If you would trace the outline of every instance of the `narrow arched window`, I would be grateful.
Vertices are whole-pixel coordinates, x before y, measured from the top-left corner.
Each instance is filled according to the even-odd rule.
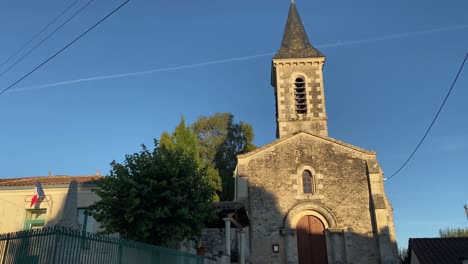
[[[302,174],[302,177],[303,193],[313,194],[313,177],[311,172],[307,170],[304,170]]]
[[[304,77],[297,77],[295,80],[294,84],[295,88],[294,93],[295,97],[295,101],[296,113],[299,114],[306,114],[307,112],[306,90],[306,89]]]

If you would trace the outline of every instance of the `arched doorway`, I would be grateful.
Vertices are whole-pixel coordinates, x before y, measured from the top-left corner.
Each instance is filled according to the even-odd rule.
[[[299,221],[296,226],[299,264],[327,264],[327,252],[325,234],[325,227],[320,219],[312,215],[304,215]]]

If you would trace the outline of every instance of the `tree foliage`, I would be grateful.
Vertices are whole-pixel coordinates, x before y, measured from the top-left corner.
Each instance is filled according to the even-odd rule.
[[[256,148],[252,143],[254,135],[251,125],[243,122],[235,123],[233,115],[228,113],[216,113],[215,115],[207,117],[199,117],[191,126],[198,139],[199,154],[201,163],[210,170],[210,174],[212,178],[219,178],[222,182],[222,190],[216,189],[220,195],[221,200],[232,200],[234,192],[234,184],[233,173],[237,164],[237,155],[246,153]]]
[[[439,232],[439,236],[443,238],[450,237],[468,237],[468,228],[447,228],[443,229],[440,229]]]
[[[401,264],[409,264],[410,258],[409,253],[408,255],[408,250],[405,248],[400,248],[398,251],[399,258],[401,262]]]
[[[153,151],[143,145],[141,152],[126,156],[123,163],[112,162],[110,175],[98,181],[95,191],[101,199],[90,207],[89,211],[104,229],[105,234],[119,233],[122,237],[158,245],[172,246],[186,238],[197,237],[200,233],[204,223],[214,216],[212,202],[219,200],[218,194],[224,200],[233,199],[233,173],[237,163],[237,155],[256,149],[252,143],[253,131],[251,126],[243,122],[235,123],[231,114],[223,113],[208,117],[200,117],[192,126],[186,126],[184,118],[171,134],[163,132],[159,141],[155,140]]]
[[[112,162],[110,176],[105,177],[97,183],[98,187],[95,191],[101,199],[90,207],[90,212],[103,228],[105,233],[119,233],[122,237],[158,245],[173,246],[184,239],[198,236],[206,221],[213,217],[212,199],[214,190],[200,169],[196,138],[186,126],[183,119],[181,124],[177,127],[172,136],[166,133],[161,136],[160,144],[155,140],[154,149],[150,151],[145,145],[139,153],[126,155],[124,163]]]
[[[186,126],[184,117],[182,118],[179,124],[171,135],[165,131],[161,136],[159,142],[161,147],[167,150],[174,151],[180,151],[186,155],[192,157],[197,164],[200,162],[199,155],[198,145],[198,141],[196,135],[192,132],[190,128]]]
[[[207,182],[211,185],[212,189],[213,201],[217,202],[219,199],[218,193],[222,191],[221,180],[215,169],[211,166],[205,163],[201,162],[199,150],[199,145],[197,137],[190,127],[186,126],[184,117],[171,135],[167,132],[163,133],[160,140],[160,144],[163,149],[172,150],[176,150],[180,151],[185,154],[192,156],[197,164],[199,170]]]

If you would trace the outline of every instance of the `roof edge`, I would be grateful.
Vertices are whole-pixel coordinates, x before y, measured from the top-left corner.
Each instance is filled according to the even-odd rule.
[[[369,150],[352,145],[336,139],[329,137],[322,136],[312,133],[308,131],[300,130],[289,135],[278,139],[252,151],[244,154],[237,155],[238,158],[245,158],[251,156],[264,150],[270,147],[280,143],[289,139],[299,134],[306,134],[320,139],[326,141],[343,146],[343,147],[347,148],[369,155],[376,155],[376,151]]]
[[[91,184],[98,180],[104,177],[100,175],[82,175],[76,176],[58,175],[56,176],[38,176],[28,177],[10,178],[6,178],[0,179],[0,187],[13,187],[30,186],[34,186],[38,180],[43,186],[54,186],[68,184],[73,181],[77,181],[80,184]]]

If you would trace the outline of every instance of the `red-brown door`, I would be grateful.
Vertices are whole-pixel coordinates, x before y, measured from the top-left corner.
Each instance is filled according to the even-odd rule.
[[[327,253],[325,235],[324,231],[325,231],[324,225],[321,220],[314,216],[308,215],[301,218],[296,227],[297,237],[298,250],[299,264],[327,264]]]

